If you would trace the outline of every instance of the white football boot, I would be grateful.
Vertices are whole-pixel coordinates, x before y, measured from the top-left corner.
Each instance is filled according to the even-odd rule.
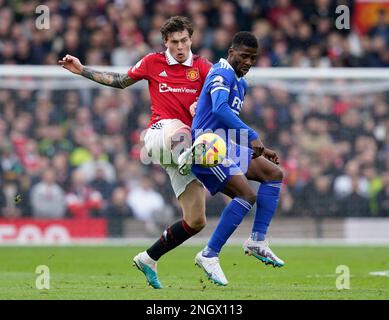
[[[263,262],[267,265],[269,264],[273,266],[274,267],[281,267],[285,265],[284,261],[277,257],[269,247],[269,244],[267,240],[261,241],[255,241],[250,238],[244,242],[243,247],[245,254],[254,256],[254,257]]]
[[[229,283],[225,276],[220,266],[218,257],[213,257],[209,258],[202,255],[202,251],[201,251],[196,255],[195,260],[195,265],[203,269],[208,278],[209,279],[216,284],[223,286],[225,286]]]
[[[177,160],[179,173],[184,176],[189,174],[191,171],[191,167],[194,162],[195,162],[197,156],[198,157],[199,156],[204,152],[205,148],[205,144],[201,143],[200,144],[194,145],[188,148],[181,154],[179,156]]]
[[[146,277],[147,281],[153,288],[158,289],[162,289],[163,287],[158,278],[157,273],[157,262],[150,258],[146,251],[140,253],[133,258],[133,265],[137,267]]]

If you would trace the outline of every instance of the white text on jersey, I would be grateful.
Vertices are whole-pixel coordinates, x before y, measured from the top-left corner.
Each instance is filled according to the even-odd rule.
[[[170,87],[165,83],[160,83],[159,86],[159,92],[162,93],[168,92],[179,93],[187,93],[196,94],[198,90],[196,89],[191,89],[183,87],[177,88]]]

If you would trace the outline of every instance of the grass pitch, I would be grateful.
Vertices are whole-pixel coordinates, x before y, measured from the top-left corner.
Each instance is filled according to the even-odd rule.
[[[241,247],[226,245],[220,257],[222,267],[230,283],[227,287],[219,287],[209,282],[201,270],[194,266],[194,258],[200,247],[184,246],[173,251],[161,258],[158,267],[159,277],[165,289],[155,290],[148,286],[142,273],[131,265],[132,257],[145,248],[135,247],[0,247],[0,299],[149,299],[187,299],[191,300],[204,299],[227,299],[231,300],[272,299],[389,299],[389,276],[371,276],[370,272],[389,270],[389,247],[273,247],[273,249],[286,263],[286,267],[274,269],[261,263],[254,258],[245,256]],[[35,285],[38,275],[34,273],[38,265],[47,265],[50,271],[50,290],[38,290]],[[337,290],[336,285],[336,268],[340,265],[347,265],[351,273],[349,290]]]

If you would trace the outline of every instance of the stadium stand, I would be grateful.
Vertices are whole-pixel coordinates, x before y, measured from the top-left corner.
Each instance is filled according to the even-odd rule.
[[[339,2],[325,0],[301,1],[224,1],[221,7],[219,1],[134,0],[70,1],[49,0],[41,2],[49,7],[51,28],[47,31],[37,31],[34,25],[36,1],[0,1],[0,65],[56,65],[58,59],[67,53],[77,56],[86,65],[132,66],[147,53],[165,50],[158,29],[166,17],[178,14],[188,15],[193,21],[196,29],[193,41],[193,51],[215,62],[226,52],[232,34],[239,30],[251,30],[260,40],[261,54],[256,67],[389,67],[389,17],[383,10],[377,23],[364,32],[356,33],[335,28],[335,7]],[[36,207],[36,197],[53,197],[44,193],[44,181],[49,172],[55,172],[57,197],[67,194],[56,214],[69,219],[75,216],[112,218],[110,234],[119,237],[123,232],[117,217],[136,217],[139,209],[132,206],[132,192],[147,193],[139,186],[147,184],[147,192],[161,203],[158,210],[164,206],[178,216],[179,210],[172,190],[166,188],[168,176],[157,166],[146,166],[139,162],[141,132],[146,127],[150,110],[147,90],[113,90],[102,87],[88,90],[31,90],[24,88],[9,90],[0,88],[0,216],[6,218],[41,217],[44,210]],[[257,86],[250,88],[242,114],[243,119],[261,132],[264,141],[279,152],[286,177],[278,217],[377,217],[389,216],[389,92],[350,96],[330,95],[304,97],[281,89]],[[226,199],[219,196],[207,200],[207,215],[217,217]],[[15,206],[14,196],[22,193],[23,201]]]

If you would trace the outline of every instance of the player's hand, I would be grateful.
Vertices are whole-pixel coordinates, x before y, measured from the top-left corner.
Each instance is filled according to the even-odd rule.
[[[196,113],[197,104],[197,100],[191,104],[190,107],[190,113],[192,117],[194,117]]]
[[[254,159],[262,155],[264,151],[265,148],[261,140],[258,139],[251,142],[251,147],[253,151],[253,153],[252,158]]]
[[[277,165],[279,165],[279,158],[275,151],[271,150],[272,149],[265,148],[262,155],[269,160]]]
[[[73,73],[77,74],[81,74],[82,70],[83,70],[83,66],[78,58],[75,57],[68,54],[62,58],[64,59],[58,61],[58,64],[62,66],[64,68],[68,70]]]

